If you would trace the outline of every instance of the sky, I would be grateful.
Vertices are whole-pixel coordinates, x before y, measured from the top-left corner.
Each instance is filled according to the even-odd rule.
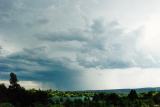
[[[159,0],[90,0],[0,0],[0,83],[8,84],[9,75],[10,71],[16,73],[21,85],[27,88],[33,88],[67,90],[91,90],[112,89],[129,88],[152,87],[159,87],[160,85],[160,38],[160,13]]]

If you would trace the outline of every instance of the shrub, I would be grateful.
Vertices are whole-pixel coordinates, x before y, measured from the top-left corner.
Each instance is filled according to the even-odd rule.
[[[15,107],[10,103],[2,103],[1,102],[0,107]]]

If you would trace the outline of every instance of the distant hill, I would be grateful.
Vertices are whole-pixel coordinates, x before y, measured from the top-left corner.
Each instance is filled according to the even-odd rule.
[[[95,92],[101,92],[114,93],[126,93],[126,94],[130,92],[131,89],[113,89],[109,90],[88,90],[86,91]],[[138,88],[134,89],[136,90],[136,92],[140,93],[152,91],[160,91],[160,87],[155,87],[153,88]]]

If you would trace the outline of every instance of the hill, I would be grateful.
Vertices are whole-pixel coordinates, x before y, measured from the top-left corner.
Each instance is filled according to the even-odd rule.
[[[86,91],[93,92],[99,92],[112,93],[124,93],[128,94],[132,89],[128,89],[130,88],[126,89],[118,89],[104,90],[88,90]],[[160,87],[150,87],[148,88],[135,88],[134,91],[135,89],[137,93],[141,93],[145,92],[156,91],[154,92],[158,91],[159,92],[160,91]]]

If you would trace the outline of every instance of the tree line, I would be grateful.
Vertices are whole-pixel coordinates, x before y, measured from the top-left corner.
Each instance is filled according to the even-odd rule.
[[[35,107],[35,103],[39,102],[44,105],[47,105],[48,103],[49,94],[45,91],[39,90],[27,90],[23,87],[18,84],[18,80],[16,74],[14,73],[10,73],[10,81],[9,79],[10,84],[9,87],[7,87],[3,84],[0,84],[0,103],[8,102],[12,104],[13,106],[18,107]]]
[[[18,85],[18,80],[16,74],[14,73],[10,73],[10,77],[9,82],[10,84],[7,88],[4,84],[0,84],[0,107],[160,107],[160,92],[155,92],[137,93],[136,90],[131,90],[130,93],[126,94],[109,93],[101,92],[83,92],[85,91],[80,92],[68,91],[70,92],[61,91],[45,90],[47,91],[41,90],[37,90],[33,89],[31,90],[27,90],[19,84]],[[58,98],[58,99],[55,98],[59,97]]]

